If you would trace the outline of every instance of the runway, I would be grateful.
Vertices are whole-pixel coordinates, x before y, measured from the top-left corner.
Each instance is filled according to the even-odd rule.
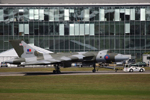
[[[55,75],[113,75],[128,74],[150,74],[150,71],[142,72],[129,72],[117,71],[119,72],[111,71],[100,71],[93,73],[90,71],[63,71],[59,74],[54,74],[51,72],[0,72],[0,76],[25,76],[40,75],[50,75],[48,76]]]

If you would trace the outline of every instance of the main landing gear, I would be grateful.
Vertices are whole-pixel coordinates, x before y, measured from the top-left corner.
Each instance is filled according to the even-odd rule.
[[[60,65],[54,65],[55,70],[53,70],[53,73],[56,74],[60,74],[61,72],[59,66]]]
[[[94,67],[96,67],[94,62],[93,67],[95,68],[91,71],[94,73],[96,72],[96,68]]]

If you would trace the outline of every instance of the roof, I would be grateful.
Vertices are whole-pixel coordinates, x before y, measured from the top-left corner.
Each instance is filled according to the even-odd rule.
[[[150,3],[150,0],[0,0],[0,3],[3,4],[93,4],[100,3],[98,4],[105,3],[103,4],[107,3],[105,4],[112,3],[117,3],[115,4],[120,3]]]

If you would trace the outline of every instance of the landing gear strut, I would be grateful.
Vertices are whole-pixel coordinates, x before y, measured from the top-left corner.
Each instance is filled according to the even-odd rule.
[[[96,72],[95,66],[96,67],[94,62],[93,67],[95,68],[91,71],[94,73]]]
[[[60,74],[61,73],[60,70],[59,65],[54,65],[55,70],[53,70],[53,73],[56,74]]]

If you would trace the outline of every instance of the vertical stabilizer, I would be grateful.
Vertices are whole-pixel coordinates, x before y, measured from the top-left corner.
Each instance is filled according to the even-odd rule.
[[[21,44],[21,41],[23,40],[11,40],[9,41],[15,50],[19,57],[21,57],[21,56],[23,53],[24,52],[23,47]]]
[[[10,42],[17,53],[19,57],[23,58],[34,57],[39,55],[41,53],[38,52],[33,48],[27,44],[22,40],[10,40]]]

